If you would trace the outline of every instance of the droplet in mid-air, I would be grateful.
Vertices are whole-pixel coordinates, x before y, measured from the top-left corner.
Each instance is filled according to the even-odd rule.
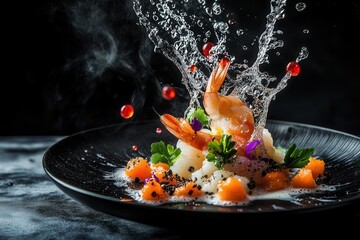
[[[191,72],[195,72],[197,69],[196,65],[191,65],[190,68],[189,68]]]
[[[176,92],[174,88],[168,85],[167,85],[163,87],[162,90],[162,97],[167,100],[171,100],[176,96]]]
[[[121,108],[120,113],[123,118],[128,119],[132,117],[134,113],[134,109],[132,105],[128,104],[125,105]]]
[[[216,45],[212,44],[214,43],[208,42],[204,44],[202,48],[203,55],[206,57],[208,57],[212,54],[210,54],[210,50]]]
[[[162,133],[162,129],[158,127],[157,129],[156,127],[156,133],[158,134]]]
[[[299,12],[304,10],[306,8],[306,4],[304,2],[301,2],[297,3],[295,7],[298,12],[299,10]]]
[[[286,72],[290,73],[292,77],[293,76],[297,76],[300,72],[300,66],[298,62],[294,61],[293,61],[289,63],[286,68]]]

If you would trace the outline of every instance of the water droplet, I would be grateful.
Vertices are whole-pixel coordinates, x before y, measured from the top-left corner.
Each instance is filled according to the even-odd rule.
[[[227,33],[229,27],[227,23],[223,22],[218,22],[213,25],[214,29],[215,29],[222,33]]]
[[[176,92],[174,88],[168,85],[167,85],[163,87],[162,90],[162,97],[167,100],[171,100],[176,96]]]
[[[291,73],[291,76],[297,76],[300,72],[300,66],[298,62],[294,61],[293,61],[289,63],[286,68],[286,73],[287,71],[290,75]]]
[[[295,7],[298,12],[299,10],[299,12],[304,10],[306,8],[306,4],[304,2],[301,2],[297,3]]]
[[[248,47],[244,45],[242,48],[243,50],[247,50],[248,48]]]
[[[157,129],[156,127],[156,133],[158,134],[162,133],[162,129],[158,127]]]
[[[213,43],[209,42],[207,43],[205,43],[202,48],[203,55],[206,57],[208,57],[212,54],[210,54],[210,50],[215,46]]]
[[[207,31],[205,34],[205,35],[208,39],[211,35],[211,31]]]
[[[304,29],[303,32],[303,33],[308,34],[309,32],[309,30],[308,29]]]
[[[126,119],[128,119],[132,117],[134,113],[134,109],[132,105],[128,104],[127,104],[123,106],[122,107],[120,111],[121,116]]]
[[[229,25],[232,25],[236,23],[237,22],[233,19],[229,19],[228,22]]]
[[[153,19],[154,21],[158,21],[158,16],[157,15],[153,15]]]
[[[197,23],[198,26],[201,27],[203,26],[203,22],[200,20],[198,20]]]
[[[138,150],[138,146],[137,145],[133,145],[132,148],[133,151],[137,151]]]
[[[222,10],[221,11],[221,6],[217,3],[215,2],[212,7],[213,13],[216,15],[220,15]]]
[[[239,36],[244,34],[244,30],[240,29],[239,28],[236,32],[238,36],[239,34]]]

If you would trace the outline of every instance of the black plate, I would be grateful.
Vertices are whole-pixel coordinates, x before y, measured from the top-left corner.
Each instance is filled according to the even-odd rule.
[[[105,177],[125,166],[130,157],[135,156],[131,146],[138,145],[138,150],[135,155],[149,156],[150,144],[155,141],[163,140],[169,143],[176,144],[176,139],[165,130],[160,134],[156,133],[156,127],[163,127],[158,119],[153,121],[135,122],[108,126],[79,133],[65,138],[50,147],[46,152],[43,158],[43,166],[46,172],[59,188],[72,197],[92,208],[122,218],[148,224],[162,226],[177,226],[186,223],[202,223],[210,225],[214,223],[230,224],[244,222],[271,220],[303,216],[310,216],[310,219],[328,219],[333,216],[348,215],[352,216],[360,212],[360,138],[355,136],[325,128],[302,124],[269,120],[267,126],[273,137],[275,146],[288,146],[294,142],[299,147],[316,147],[315,155],[320,157],[326,161],[326,167],[324,183],[335,188],[309,192],[300,196],[296,201],[270,200],[256,200],[245,206],[217,206],[200,203],[172,203],[161,205],[151,205],[134,201],[126,193],[123,187],[116,186],[114,179]]]

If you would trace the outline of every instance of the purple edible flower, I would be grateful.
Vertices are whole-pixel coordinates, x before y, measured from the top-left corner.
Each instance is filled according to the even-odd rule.
[[[249,142],[246,147],[246,155],[249,159],[250,157],[250,155],[254,150],[261,142],[260,140],[254,140],[250,142]]]
[[[152,175],[154,179],[156,182],[160,182],[159,178],[156,176],[154,172],[153,171]]]
[[[146,185],[149,181],[154,180],[157,182],[160,182],[159,178],[156,176],[154,172],[152,172],[152,177],[150,178],[146,178],[144,182]]]
[[[192,120],[191,124],[190,124],[191,126],[194,131],[200,131],[202,128],[202,124],[195,116]]]

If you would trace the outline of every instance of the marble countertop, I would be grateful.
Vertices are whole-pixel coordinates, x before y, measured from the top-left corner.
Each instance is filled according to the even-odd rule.
[[[57,188],[44,171],[42,164],[42,157],[48,147],[60,140],[63,136],[15,136],[13,137],[0,137],[0,239],[124,239],[176,239],[187,238],[189,226],[184,228],[178,227],[182,231],[176,232],[172,230],[147,225],[122,219],[96,211],[76,201]],[[204,229],[213,237],[218,233],[223,236],[224,231]],[[350,220],[359,222],[360,217]],[[320,231],[321,236],[324,236],[324,232]]]
[[[42,166],[42,156],[46,149],[61,138],[61,136],[47,136],[39,137],[0,137],[0,239],[145,239],[178,239],[178,235],[169,230],[146,225],[125,220],[102,213],[91,209],[74,200],[61,191],[56,186],[45,173]]]

